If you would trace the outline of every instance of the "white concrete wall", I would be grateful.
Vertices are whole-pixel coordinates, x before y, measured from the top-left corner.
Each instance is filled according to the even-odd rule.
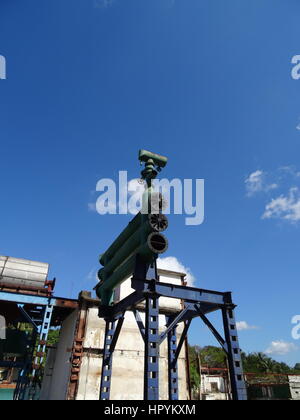
[[[40,399],[43,400],[66,400],[71,368],[70,358],[71,358],[73,344],[78,311],[74,310],[63,323],[60,335],[59,342],[55,351],[51,351],[48,354],[44,378],[43,381]]]
[[[57,349],[56,348],[52,348],[48,350],[47,355],[46,366],[45,364],[44,374],[41,391],[39,399],[42,400],[50,400],[51,398],[51,391],[53,374],[54,366],[55,366],[56,354]]]
[[[218,391],[224,393],[225,391],[226,393],[225,388],[224,378],[220,376],[215,376],[201,375],[201,388],[202,392],[207,393],[211,392],[215,392],[212,388],[212,383],[217,384],[218,390]]]
[[[127,310],[124,322],[114,354],[111,394],[111,400],[143,400],[144,367],[144,343],[132,312]],[[85,338],[83,344],[84,352],[79,377],[77,400],[99,400],[103,348],[105,329],[105,321],[98,317],[98,306],[87,309]],[[74,341],[75,329],[78,312],[75,311],[64,321],[56,354],[55,360],[49,360],[47,377],[45,377],[42,392],[43,399],[54,400],[66,400],[69,382],[71,365],[70,364],[71,350]],[[167,363],[168,359],[166,339],[160,348],[160,399],[168,400],[168,372]],[[178,360],[179,386],[179,399],[184,400],[189,398],[189,391],[187,375],[186,349],[184,345]],[[160,308],[181,310],[181,301],[165,298],[160,298]],[[121,300],[132,292],[130,280],[126,280],[117,291]],[[161,281],[181,285],[181,274],[176,275],[172,274],[161,276]],[[159,315],[160,333],[165,329],[165,315]],[[178,326],[178,333],[182,333],[183,325]],[[141,309],[141,317],[144,323],[144,314]],[[53,372],[51,377],[52,367]]]
[[[126,279],[119,287],[115,289],[115,301],[119,301],[123,299],[135,291],[131,287],[131,278]],[[171,298],[161,297],[160,300],[160,309],[172,309],[181,310],[181,304],[180,300]],[[161,275],[162,271],[158,270],[158,274],[160,275],[160,281],[166,283],[174,284],[177,285],[181,285],[181,273],[176,274],[174,273],[166,274],[165,271]]]
[[[222,376],[206,375],[201,375],[201,399],[206,400],[228,400],[229,396],[226,390],[226,387],[224,379]],[[214,386],[211,385],[213,384],[217,384],[217,386],[218,390],[216,391]]]
[[[139,330],[134,316],[131,311],[127,311],[124,322],[114,354],[113,365],[113,371],[111,393],[111,400],[143,400],[144,365],[144,343]],[[88,310],[87,321],[87,326],[84,344],[85,353],[80,373],[77,400],[95,400],[99,399],[102,358],[100,352],[103,348],[105,328],[105,323],[103,319],[99,319],[97,307]],[[166,339],[160,348],[160,399],[168,400],[168,372],[167,363],[168,359],[167,348],[167,342]],[[179,384],[179,399],[189,399],[189,392],[187,375],[186,352],[184,345],[178,360]],[[131,288],[131,280],[127,279],[116,291],[115,299],[119,301],[135,291]],[[160,308],[180,311],[182,308],[180,300],[168,298],[160,298]],[[181,278],[182,274],[165,274],[161,276],[160,281],[181,285]],[[165,316],[161,314],[159,318],[160,332],[165,329]],[[183,326],[181,323],[178,329],[178,333],[182,332]],[[145,325],[144,314],[141,308],[141,317]],[[99,354],[95,354],[98,348]]]
[[[132,312],[127,311],[124,322],[114,354],[113,365],[113,372],[111,392],[111,400],[143,400],[143,394],[144,351],[144,343]],[[81,368],[77,398],[79,400],[97,400],[99,397],[102,360],[102,356],[95,354],[95,350],[103,348],[105,325],[104,320],[98,318],[98,308],[90,308],[88,311],[86,337],[84,343],[85,354]],[[168,399],[167,341],[161,345],[160,360],[160,399]],[[186,369],[186,357],[184,346],[178,360],[179,382],[179,399],[188,399],[188,391]],[[160,315],[159,320],[161,326],[160,331],[164,331],[165,319],[164,315]],[[144,314],[141,312],[141,317],[144,323]],[[178,332],[182,333],[182,327],[180,327]]]
[[[300,376],[289,376],[289,380],[291,395],[293,400],[300,400]]]

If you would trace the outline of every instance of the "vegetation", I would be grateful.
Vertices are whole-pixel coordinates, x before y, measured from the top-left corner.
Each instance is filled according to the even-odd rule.
[[[61,329],[56,328],[54,329],[50,329],[48,336],[47,342],[48,346],[55,346],[59,340],[60,330]]]
[[[202,348],[198,346],[189,346],[190,371],[192,387],[198,387],[200,383],[200,366],[211,368],[226,368],[227,366],[225,354],[221,348],[213,346],[206,346]],[[286,375],[289,374],[300,374],[300,363],[297,363],[293,368],[282,362],[278,362],[263,353],[242,353],[243,368],[245,373],[254,373],[260,375],[273,373]]]

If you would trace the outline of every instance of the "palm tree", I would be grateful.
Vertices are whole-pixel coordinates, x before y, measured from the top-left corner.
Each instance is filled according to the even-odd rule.
[[[277,364],[274,360],[267,356],[263,353],[259,352],[258,354],[257,352],[258,361],[258,365],[262,373],[272,373],[276,370]]]

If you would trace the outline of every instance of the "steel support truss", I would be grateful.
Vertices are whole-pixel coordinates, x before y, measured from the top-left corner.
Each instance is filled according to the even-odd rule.
[[[211,331],[227,355],[230,381],[231,385],[231,399],[236,400],[247,400],[247,395],[242,366],[241,353],[239,346],[237,329],[234,314],[235,305],[233,304],[230,291],[225,293],[159,282],[158,276],[152,280],[139,277],[135,274],[132,279],[132,287],[135,291],[123,300],[111,306],[100,306],[99,316],[106,319],[106,326],[103,356],[103,364],[101,380],[100,399],[109,399],[111,386],[113,354],[124,319],[126,310],[132,310],[145,345],[144,378],[144,400],[159,400],[159,353],[160,345],[166,338],[168,343],[168,366],[169,400],[178,400],[179,396],[178,371],[178,359],[193,318],[200,318]],[[166,316],[166,330],[159,334],[159,300],[161,296],[178,299],[183,302],[183,308],[179,313]],[[224,338],[209,320],[206,315],[219,309],[222,313],[224,332]],[[145,301],[145,325],[142,318],[136,307],[141,301]],[[179,322],[184,324],[182,335],[178,337],[176,332]]]
[[[14,395],[14,400],[34,400],[38,398],[38,381],[39,379],[37,374],[38,370],[42,368],[43,362],[45,358],[46,352],[47,341],[50,328],[53,309],[53,304],[48,300],[46,305],[37,307],[29,313],[24,308],[23,304],[17,304],[23,319],[32,325],[32,332],[28,339],[28,349],[24,364],[20,371]],[[34,358],[34,364],[31,363]]]

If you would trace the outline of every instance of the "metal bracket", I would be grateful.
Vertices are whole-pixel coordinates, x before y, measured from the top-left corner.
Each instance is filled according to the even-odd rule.
[[[197,304],[196,303],[195,307],[200,317],[210,330],[217,340],[226,353],[227,355],[228,353],[228,347],[225,341],[211,323],[208,319],[202,312]]]
[[[141,318],[140,314],[137,309],[134,309],[133,312],[135,316],[136,321],[142,337],[145,342],[145,327]]]
[[[34,321],[26,311],[23,306],[25,305],[21,304],[17,304],[18,307],[21,313],[26,320],[32,325],[36,332],[38,331],[38,327],[36,323]]]

